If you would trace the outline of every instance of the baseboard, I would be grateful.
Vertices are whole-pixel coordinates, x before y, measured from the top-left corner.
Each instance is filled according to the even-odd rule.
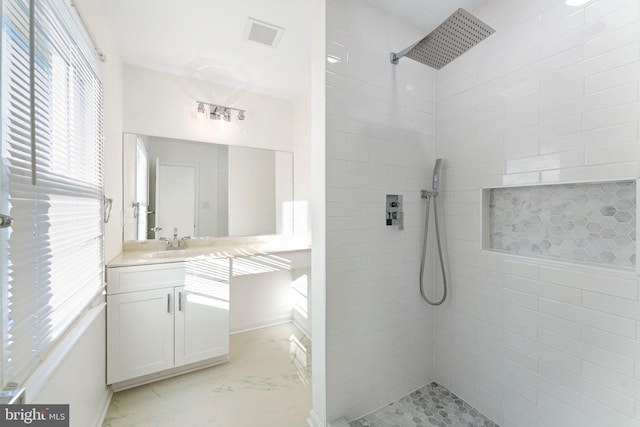
[[[95,427],[100,427],[102,426],[112,399],[113,395],[113,391],[109,388],[105,388],[105,392],[104,397],[101,403],[98,408],[98,410],[96,413],[96,417],[92,425]]]
[[[229,354],[224,355],[187,365],[158,372],[114,383],[110,385],[111,389],[115,392],[117,392],[142,385],[177,376],[205,368],[211,367],[229,361]]]
[[[349,423],[347,422],[345,418],[342,417],[338,419],[333,421],[328,424],[328,427],[349,427]]]
[[[309,417],[307,421],[310,427],[326,427],[325,425],[320,418],[315,412],[313,409],[310,412]]]
[[[292,322],[291,315],[286,315],[288,316],[284,316],[268,320],[263,322],[259,322],[243,325],[231,331],[230,330],[230,335],[238,334],[240,333],[247,332],[264,328]]]

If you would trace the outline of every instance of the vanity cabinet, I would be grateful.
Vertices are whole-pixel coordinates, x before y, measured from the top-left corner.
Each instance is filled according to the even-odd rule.
[[[107,383],[118,384],[117,390],[227,360],[229,346],[229,259],[207,259],[172,263],[139,266],[111,267],[107,269]]]
[[[112,295],[107,296],[107,382],[111,384],[172,368],[174,364],[174,320],[169,308],[170,300],[172,292],[171,288],[167,288]]]

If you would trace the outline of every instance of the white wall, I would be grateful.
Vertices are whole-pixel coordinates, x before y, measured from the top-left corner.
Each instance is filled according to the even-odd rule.
[[[102,65],[101,74],[101,80],[103,84],[104,102],[104,131],[105,135],[104,152],[104,188],[105,196],[113,200],[110,220],[105,226],[105,257],[107,261],[116,256],[122,249],[122,235],[123,227],[120,215],[122,211],[122,143],[123,121],[123,75],[122,64],[116,44],[106,24],[102,10],[98,2],[94,0],[82,0],[77,2],[85,17],[86,22],[89,27],[100,48],[107,57],[107,61]]]
[[[229,328],[231,333],[235,333],[267,326],[292,320],[292,305],[291,296],[292,270],[287,270],[257,274],[243,275],[233,275],[230,280],[230,295]]]
[[[481,251],[481,187],[635,178],[640,175],[640,146],[638,136],[640,117],[640,3],[636,0],[594,0],[584,7],[568,7],[562,0],[528,1],[489,0],[473,13],[496,29],[494,35],[436,74],[436,155],[444,159],[441,195],[452,290],[449,301],[437,310],[435,378],[502,426],[640,426],[640,304],[635,272],[535,260]]]
[[[295,306],[299,307],[299,312],[310,312],[307,298],[299,298],[301,294],[307,295],[310,287],[308,276],[310,272],[310,253],[307,249],[302,251],[284,252],[245,257],[238,257],[231,259],[230,298],[231,303],[230,316],[230,331],[234,333],[238,332],[293,320],[299,325],[303,332],[309,336],[311,323],[308,318],[301,316],[296,316]]]
[[[389,52],[403,48],[424,36],[421,32],[364,0],[327,0],[327,54],[335,60],[326,64],[326,387],[327,422],[344,415],[350,420],[370,412],[424,385],[433,378],[434,351],[433,344],[433,310],[420,299],[418,288],[419,253],[425,204],[420,197],[420,190],[426,187],[433,163],[434,70],[406,59],[396,66],[389,62]],[[385,226],[385,194],[400,194],[404,196],[405,229],[400,232],[396,226]],[[314,263],[314,288],[318,285]]]
[[[105,308],[104,304],[94,309],[98,313],[90,313],[90,318],[85,321],[81,322],[83,331],[68,352],[61,352],[60,359],[55,362],[55,368],[32,397],[33,389],[27,382],[27,401],[31,404],[70,404],[70,427],[99,427],[102,423],[102,419],[109,403],[111,394],[106,385],[106,342],[105,335],[106,323]],[[68,337],[63,340],[63,345],[72,339]],[[59,350],[54,350],[55,355]],[[52,362],[48,361],[43,366]]]
[[[290,101],[176,75],[125,65],[124,70],[124,128],[126,132],[171,138],[288,151],[292,151],[292,107]],[[196,116],[196,101],[210,102],[237,108],[246,109],[246,120],[239,122],[233,114],[231,121],[203,119],[199,120]]]

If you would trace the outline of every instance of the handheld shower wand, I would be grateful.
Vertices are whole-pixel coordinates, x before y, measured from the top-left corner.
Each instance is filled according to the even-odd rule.
[[[440,178],[440,170],[442,163],[442,159],[437,159],[435,163],[433,172],[432,191],[422,191],[422,198],[427,198],[427,206],[425,218],[425,224],[422,251],[422,255],[420,271],[420,292],[424,300],[431,305],[437,306],[443,303],[447,296],[447,281],[445,271],[440,239],[438,219],[438,214],[436,201],[438,193]],[[427,297],[424,288],[424,278],[426,251],[428,233],[430,202],[433,197],[434,214],[436,237],[437,247],[442,274],[444,291],[440,300],[434,302]]]
[[[439,187],[439,178],[440,168],[442,163],[442,159],[436,159],[435,166],[434,165],[433,175],[432,188],[433,192],[437,194]]]

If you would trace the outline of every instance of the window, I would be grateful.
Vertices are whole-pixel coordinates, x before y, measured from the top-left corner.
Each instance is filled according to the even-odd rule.
[[[2,356],[2,383],[23,383],[39,362],[103,290],[102,159],[102,90],[97,70],[97,60],[89,38],[67,0],[2,0],[2,11],[0,101],[2,114],[1,131],[0,213],[7,213],[16,220],[11,229],[0,229],[0,261]]]
[[[135,214],[136,224],[136,240],[143,240],[147,239],[148,217],[148,155],[146,147],[141,137],[139,135],[136,140],[136,165],[135,188],[135,198],[137,205]]]

